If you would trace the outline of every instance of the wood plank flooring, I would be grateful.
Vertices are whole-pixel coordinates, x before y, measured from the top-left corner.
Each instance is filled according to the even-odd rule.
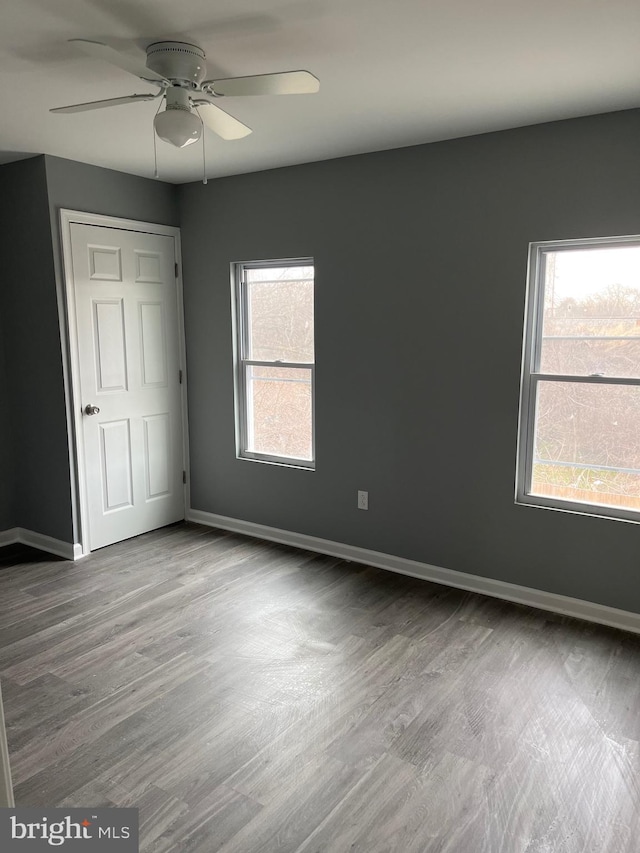
[[[142,853],[553,853],[637,853],[640,836],[640,637],[274,544],[193,525],[178,525],[106,548],[74,564],[16,546],[0,550],[0,669],[17,805],[132,806],[140,809]]]

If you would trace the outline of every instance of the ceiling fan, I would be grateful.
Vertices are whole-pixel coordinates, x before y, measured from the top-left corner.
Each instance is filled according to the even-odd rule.
[[[181,42],[163,41],[152,44],[146,49],[146,64],[103,43],[81,39],[73,39],[69,41],[88,56],[105,61],[136,76],[145,82],[158,86],[157,92],[132,95],[65,106],[51,109],[51,113],[72,113],[164,98],[165,109],[157,113],[154,120],[155,132],[159,138],[180,148],[200,140],[203,123],[224,140],[239,139],[253,132],[249,127],[223,110],[213,102],[225,97],[316,93],[319,89],[319,80],[308,71],[301,70],[215,80],[206,79],[206,59],[204,51],[196,45]]]

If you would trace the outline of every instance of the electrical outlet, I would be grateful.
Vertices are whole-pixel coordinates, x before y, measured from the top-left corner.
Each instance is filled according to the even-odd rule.
[[[358,490],[358,500],[357,505],[359,510],[368,510],[368,491]]]

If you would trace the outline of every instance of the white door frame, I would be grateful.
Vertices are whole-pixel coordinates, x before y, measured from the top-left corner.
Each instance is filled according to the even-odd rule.
[[[182,372],[181,397],[183,436],[183,471],[189,472],[186,376],[186,359],[180,231],[175,227],[65,209],[60,209],[60,226],[66,314],[64,325],[68,347],[70,375],[68,416],[70,433],[73,437],[71,443],[71,471],[72,487],[76,496],[73,502],[73,519],[78,541],[74,546],[74,559],[90,554],[88,531],[89,516],[84,458],[84,441],[82,425],[82,402],[80,384],[80,371],[75,292],[72,265],[71,236],[71,224],[82,224],[173,237],[177,269],[176,282],[179,368]],[[185,484],[184,491],[185,516],[188,505],[188,488]]]

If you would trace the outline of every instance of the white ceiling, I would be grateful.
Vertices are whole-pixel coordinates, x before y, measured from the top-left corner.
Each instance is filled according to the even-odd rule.
[[[214,177],[415,144],[558,119],[640,106],[640,0],[1,0],[0,13],[0,162],[35,153],[46,153],[146,176],[153,176],[152,121],[158,102],[145,102],[72,115],[51,115],[49,107],[155,90],[117,68],[83,56],[66,41],[74,37],[103,41],[133,56],[155,40],[174,39],[196,43],[206,51],[209,77],[239,76],[305,68],[321,79],[320,94],[290,97],[234,98],[220,103],[254,130],[253,135],[227,143],[207,131],[207,176]],[[202,177],[202,150],[199,144],[180,150],[158,141],[160,178],[177,183]]]

